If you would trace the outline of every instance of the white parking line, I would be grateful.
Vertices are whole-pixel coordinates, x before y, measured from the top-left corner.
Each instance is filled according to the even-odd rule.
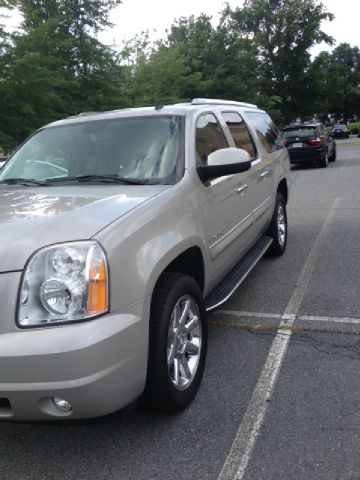
[[[215,309],[214,314],[222,314],[231,316],[244,317],[265,318],[276,319],[280,319],[282,318],[282,314],[269,313],[255,312],[242,311],[220,310],[216,310]]]
[[[303,321],[316,322],[321,322],[346,324],[360,324],[360,318],[348,317],[319,316],[315,315],[296,315],[295,320]],[[243,318],[258,318],[281,319],[283,316],[280,314],[273,313],[253,312],[243,311],[221,310],[217,310],[213,313],[219,314],[238,317]]]
[[[345,163],[340,169],[340,170],[338,171],[343,172],[345,168],[347,168],[348,165],[351,161],[351,159],[348,159]]]
[[[360,318],[342,317],[317,316],[307,315],[301,315],[296,318],[301,321],[318,322],[338,323],[343,324],[360,324]]]
[[[219,476],[217,480],[242,480],[248,464],[267,410],[268,402],[271,397],[290,340],[292,327],[309,283],[316,262],[333,220],[341,199],[337,198],[334,202],[307,259],[285,311],[281,318],[280,325],[257,383],[229,453]]]
[[[343,172],[346,167],[347,169],[347,167],[349,164],[350,163],[357,158],[358,158],[358,154],[357,153],[355,154],[356,153],[352,154],[342,167],[340,168],[339,172]]]

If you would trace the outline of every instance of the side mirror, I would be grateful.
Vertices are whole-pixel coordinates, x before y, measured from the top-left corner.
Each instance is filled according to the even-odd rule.
[[[208,157],[208,165],[204,166],[198,166],[197,170],[200,178],[204,183],[212,179],[224,176],[243,172],[249,170],[251,166],[251,160],[249,154],[245,150],[236,148],[227,148],[225,149],[221,149],[211,153]]]

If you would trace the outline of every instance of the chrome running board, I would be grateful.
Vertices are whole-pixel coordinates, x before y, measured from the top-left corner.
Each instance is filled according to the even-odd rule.
[[[205,307],[207,311],[211,311],[221,305],[228,300],[237,289],[251,271],[262,258],[272,243],[273,239],[268,236],[264,236],[254,245],[226,277],[206,299],[205,302]]]

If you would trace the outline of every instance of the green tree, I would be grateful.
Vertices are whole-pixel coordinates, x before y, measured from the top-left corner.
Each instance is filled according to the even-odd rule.
[[[38,31],[49,24],[52,33],[54,46],[50,56],[54,53],[61,56],[66,73],[71,75],[78,81],[79,89],[75,92],[78,102],[83,101],[85,106],[99,107],[99,101],[107,102],[103,91],[106,87],[111,85],[118,74],[113,51],[99,42],[96,38],[96,34],[101,30],[111,25],[109,21],[109,11],[120,4],[122,0],[18,0],[19,7],[24,17],[23,28],[29,34]],[[100,93],[90,100],[89,86],[90,82],[94,82],[94,89]],[[44,53],[49,52],[48,45]],[[107,90],[106,94],[114,93]],[[113,100],[113,94],[109,95]]]
[[[169,48],[164,45],[159,45],[152,52],[148,60],[143,59],[138,64],[133,84],[132,95],[132,104],[139,105],[153,104],[157,102],[163,102],[167,103],[179,101],[188,98],[189,93],[197,88],[201,83],[201,75],[197,72],[193,73],[186,63],[186,60],[177,47],[173,47]]]
[[[177,47],[185,59],[185,63],[190,69],[193,74],[197,74],[201,80],[187,92],[187,97],[204,96],[204,97],[254,101],[258,89],[257,74],[257,67],[253,45],[245,38],[240,38],[229,31],[226,25],[221,24],[216,28],[212,27],[211,18],[203,14],[196,18],[192,16],[188,18],[182,18],[172,25],[167,40],[167,45],[171,48]]]
[[[259,83],[258,78],[259,74],[258,63],[256,57],[256,48],[249,39],[232,35],[223,23],[217,27],[210,49],[210,62],[208,66],[208,77],[211,81],[209,89],[209,97],[218,98],[249,102],[259,102]]]
[[[259,65],[259,80],[261,92],[269,98],[278,98],[280,102],[279,106],[285,120],[290,120],[303,112],[304,99],[307,91],[307,71],[311,62],[309,50],[313,46],[322,42],[332,43],[333,39],[321,30],[321,22],[326,19],[332,20],[333,15],[326,11],[325,6],[315,0],[245,0],[243,7],[233,10],[228,6],[223,13],[223,21],[233,33],[251,40],[256,48]]]
[[[161,102],[169,103],[188,99],[202,88],[203,82],[201,73],[191,66],[182,44],[174,43],[167,41],[159,41],[151,44],[148,33],[144,31],[141,35],[137,35],[130,41],[126,42],[120,55],[122,67],[126,72],[126,79],[123,92],[126,92],[127,100],[131,105],[143,105]]]
[[[119,86],[121,82],[121,71],[117,64],[115,54],[111,49],[101,44],[95,36],[98,31],[109,25],[108,15],[111,8],[119,4],[120,0],[17,0],[16,3],[23,16],[22,30],[13,36],[13,45],[7,57],[8,72],[5,84],[8,97],[12,99],[12,112],[6,113],[0,105],[0,116],[7,116],[1,129],[4,135],[10,138],[13,147],[37,127],[50,121],[85,110],[100,110],[114,107],[119,100]]]
[[[324,114],[330,113],[335,115],[337,119],[351,119],[354,114],[359,114],[360,110],[360,51],[359,47],[353,47],[346,43],[342,43],[330,53],[326,52],[321,52],[314,60],[309,70],[309,73],[313,90],[312,95],[316,102],[318,111]]]
[[[184,93],[186,98],[209,96],[212,80],[210,71],[212,62],[215,60],[211,58],[211,53],[215,32],[211,22],[211,17],[203,14],[196,18],[193,16],[180,18],[172,24],[167,38],[164,43],[169,49],[174,49],[178,54],[182,56],[184,63],[191,73],[199,79],[196,83],[189,84]]]
[[[11,41],[10,36],[6,31],[3,22],[6,16],[7,10],[10,11],[13,6],[13,2],[6,0],[0,0],[0,8],[3,14],[0,14],[0,96],[1,100],[0,107],[0,152],[3,151],[8,152],[12,135],[7,132],[8,115],[11,111],[13,101],[13,97],[8,80],[8,71],[9,51],[11,48]]]
[[[352,118],[354,114],[360,114],[360,51],[359,47],[353,47],[345,43],[343,43],[334,49],[330,57],[328,73],[327,91],[329,98],[329,111],[337,114],[339,118],[343,118],[346,120]]]

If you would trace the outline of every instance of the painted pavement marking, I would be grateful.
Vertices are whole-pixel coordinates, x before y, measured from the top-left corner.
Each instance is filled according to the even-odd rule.
[[[279,326],[263,368],[253,392],[252,396],[220,474],[217,480],[242,480],[249,462],[266,413],[267,407],[276,383],[291,337],[291,330],[293,326],[302,301],[305,295],[315,265],[338,208],[341,202],[341,198],[336,198],[332,206],[307,259],[292,295],[281,318]]]

